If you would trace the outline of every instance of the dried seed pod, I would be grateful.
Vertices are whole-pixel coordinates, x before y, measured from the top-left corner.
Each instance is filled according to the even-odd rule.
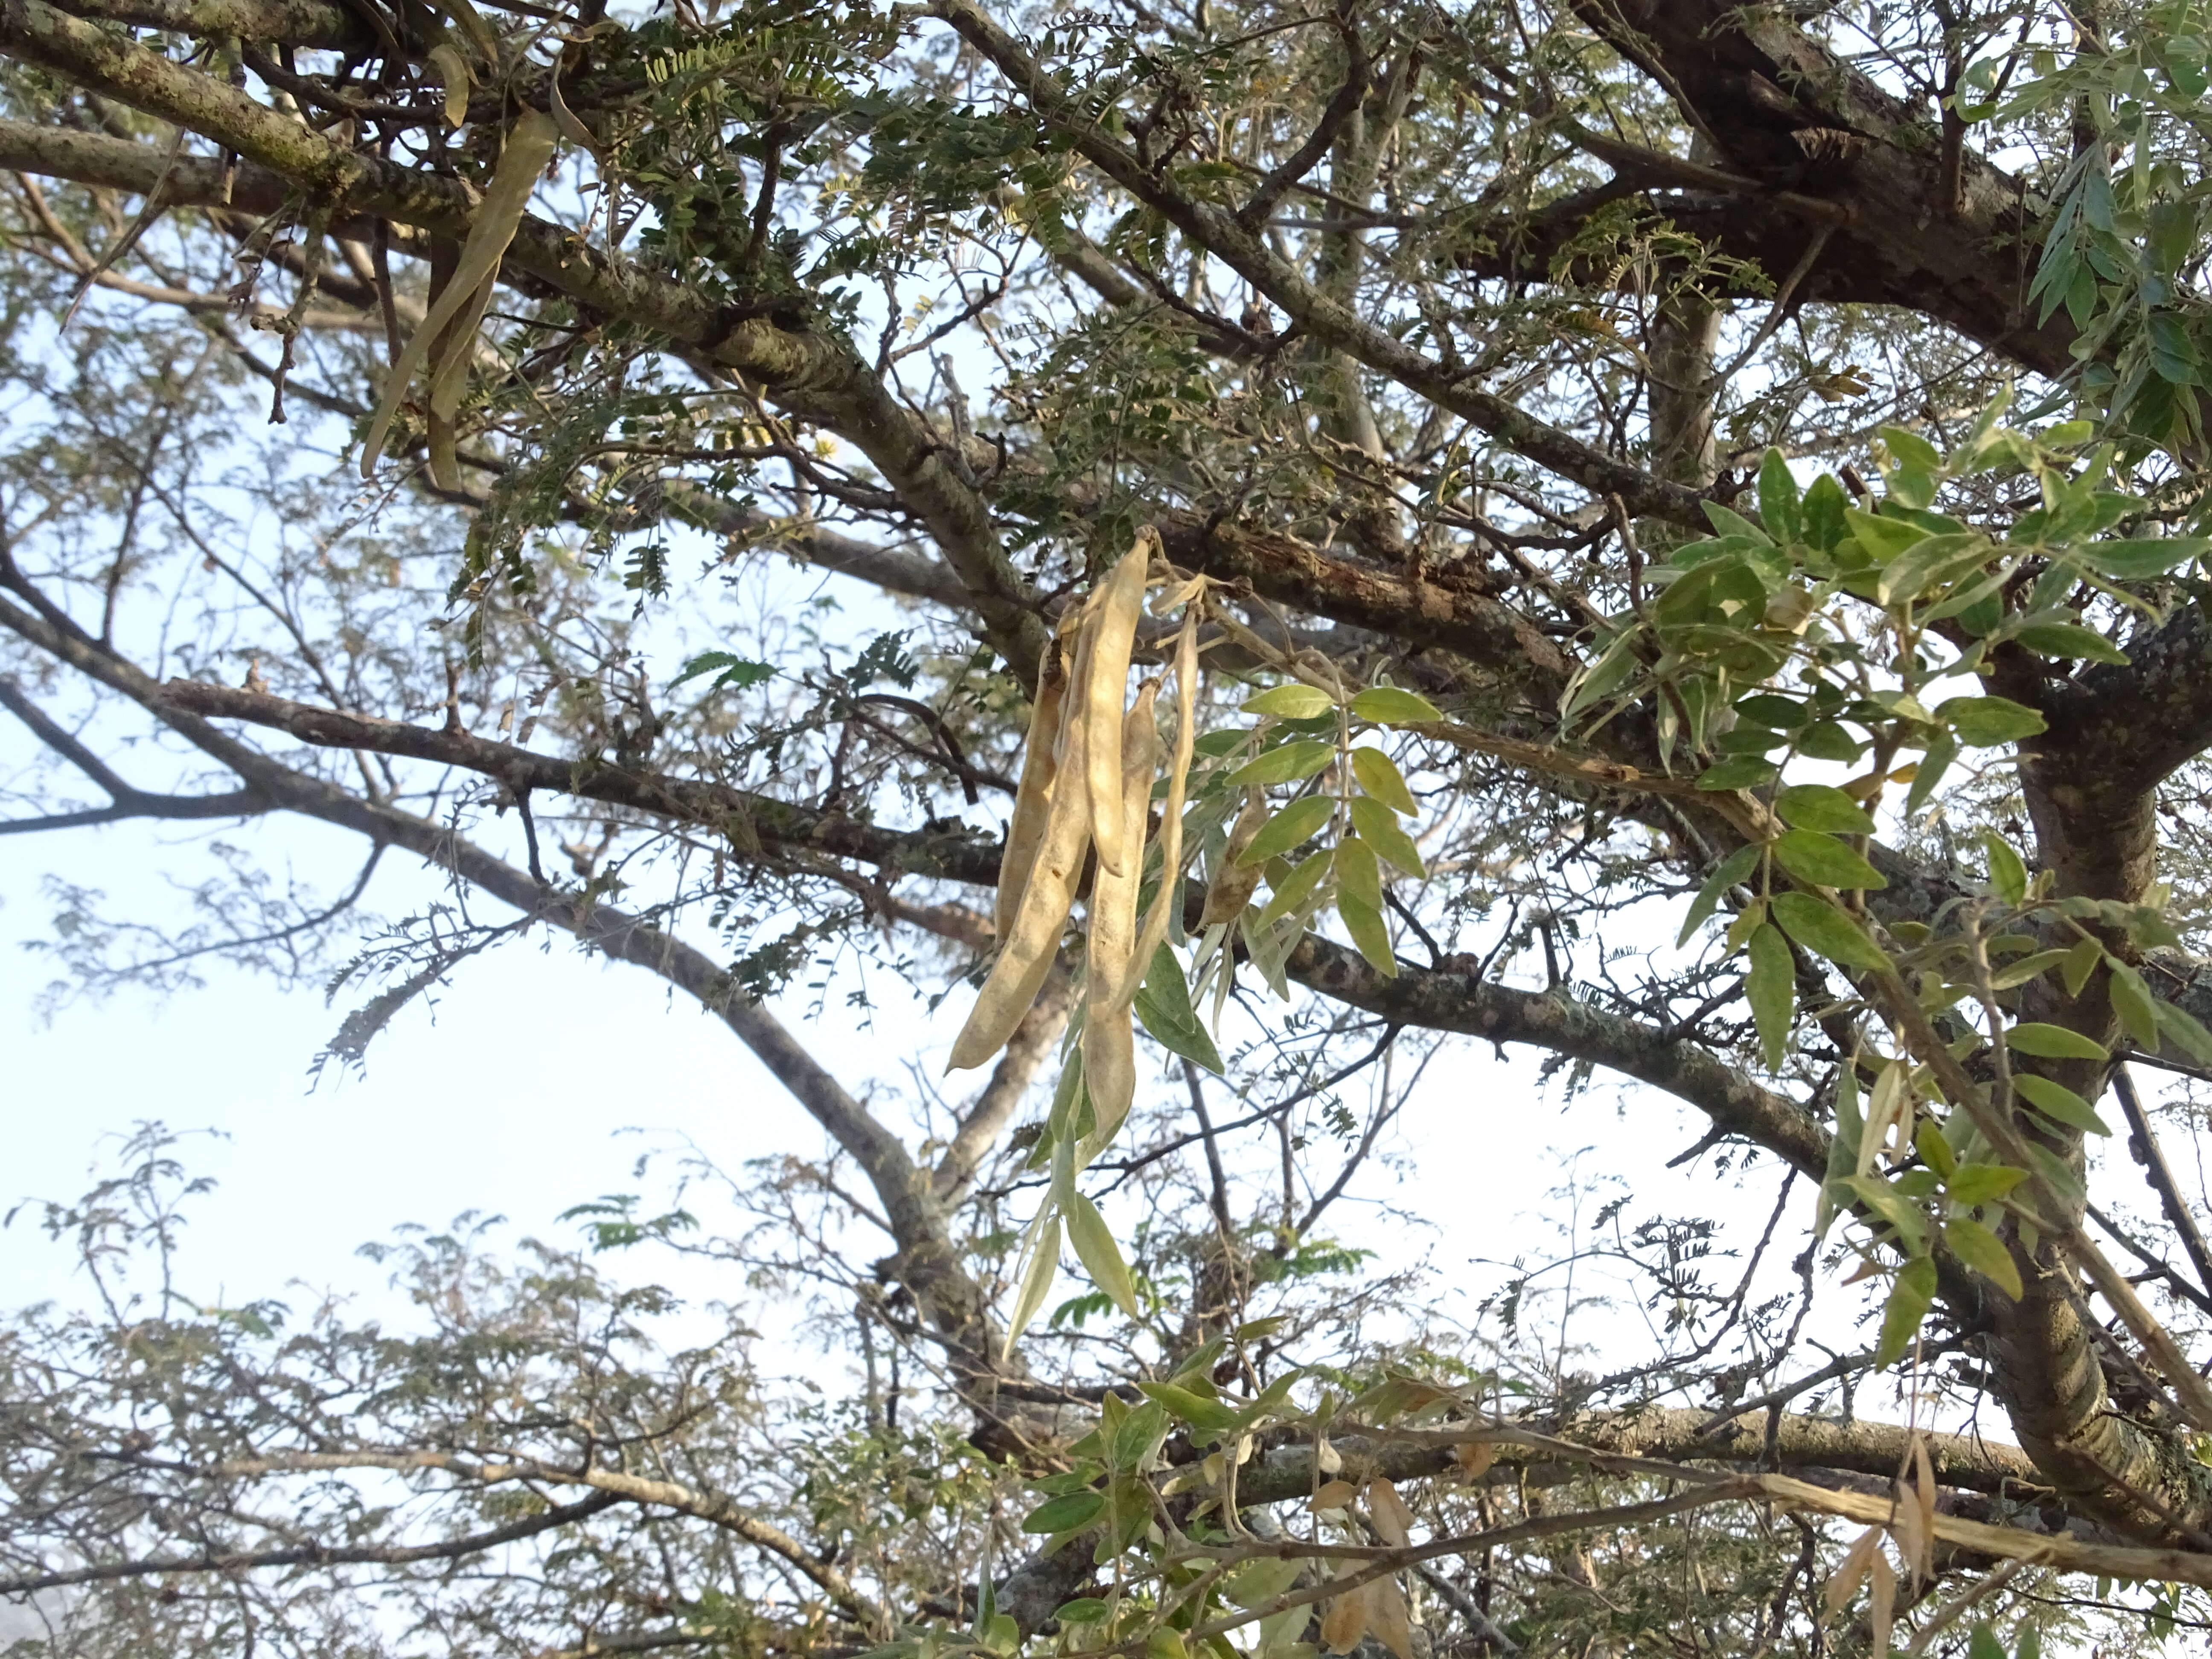
[[[1182,904],[1182,816],[1195,737],[1195,701],[1198,678],[1197,611],[1194,606],[1187,611],[1176,654],[1178,725],[1159,836],[1162,856],[1162,880],[1136,943],[1128,971],[1116,1000],[1124,1008],[1132,1002],[1160,944],[1165,939],[1175,907]]]
[[[1201,928],[1239,920],[1249,904],[1262,874],[1261,866],[1243,865],[1241,857],[1271,814],[1265,793],[1254,789],[1231,830],[1224,849],[1209,882],[1200,922]]]
[[[1027,735],[1024,764],[1007,833],[996,896],[995,921],[998,936],[1003,940],[1012,929],[1042,841],[1057,779],[1058,747],[1070,674],[1062,648],[1057,645],[1046,656]]]
[[[1101,866],[1109,873],[1121,875],[1132,854],[1122,831],[1121,732],[1127,675],[1152,554],[1161,546],[1157,532],[1148,526],[1139,530],[1133,544],[1098,589],[1094,611],[1085,623],[1091,650],[1089,672],[1079,694],[1079,708],[1086,726],[1087,767],[1094,837]]]
[[[1123,872],[1117,875],[1101,866],[1094,879],[1089,906],[1085,1022],[1081,1041],[1084,1072],[1097,1125],[1084,1146],[1102,1147],[1119,1128],[1133,1099],[1135,1066],[1133,1035],[1127,1004],[1121,1000],[1121,991],[1132,973],[1137,933],[1137,911],[1145,859],[1133,851]],[[1132,849],[1143,847],[1157,750],[1155,706],[1159,681],[1146,681],[1122,724],[1122,804],[1120,827]]]
[[[484,198],[471,217],[471,227],[455,274],[392,365],[386,389],[363,443],[361,467],[363,477],[372,477],[392,420],[414,378],[448,325],[475,303],[479,291],[493,278],[520,222],[538,177],[557,149],[558,131],[550,116],[526,108],[507,135]],[[457,340],[448,349],[470,349]]]
[[[957,1070],[981,1066],[1002,1048],[1034,1002],[1055,958],[1091,839],[1091,816],[1086,791],[1079,786],[1054,788],[1036,854],[1011,927],[1001,937],[1000,956],[955,1043],[946,1069]],[[1073,784],[1085,776],[1085,735],[1083,721],[1064,720],[1059,775]],[[1079,655],[1077,680],[1084,663]]]

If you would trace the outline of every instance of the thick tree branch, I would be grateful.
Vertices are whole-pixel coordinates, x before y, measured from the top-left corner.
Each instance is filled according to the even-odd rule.
[[[618,1492],[599,1491],[574,1504],[550,1508],[538,1515],[458,1539],[417,1545],[343,1545],[308,1544],[265,1551],[228,1553],[195,1557],[160,1557],[112,1562],[0,1580],[0,1597],[27,1595],[54,1589],[157,1575],[229,1574],[284,1567],[362,1565],[400,1565],[430,1561],[461,1559],[484,1551],[574,1524],[625,1500]]]

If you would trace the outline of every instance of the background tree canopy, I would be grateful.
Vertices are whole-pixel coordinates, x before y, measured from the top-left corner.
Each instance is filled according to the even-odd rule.
[[[1190,0],[1093,7],[575,0],[0,0],[7,425],[0,466],[0,696],[20,738],[7,834],[174,820],[178,904],[143,915],[58,890],[55,994],[182,987],[221,957],[345,999],[324,1065],[350,1067],[406,1005],[528,939],[565,935],[708,1010],[821,1125],[830,1152],[732,1173],[726,1233],[641,1200],[586,1206],[586,1249],[495,1254],[464,1231],[394,1247],[413,1322],[194,1300],[173,1258],[191,1172],[157,1128],[94,1194],[44,1212],[98,1294],[21,1315],[0,1340],[0,1593],[27,1610],[24,1653],[1245,1656],[2089,1651],[2197,1644],[2212,1612],[2212,1282],[2192,1087],[2212,1074],[2203,750],[2212,742],[2205,280],[2212,9],[2202,5]],[[1329,1231],[1389,1125],[1418,1145],[1471,1040],[1538,1051],[1571,1091],[1607,1076],[1702,1114],[1711,1216],[1647,1219],[1629,1192],[1577,1225],[1634,1292],[1596,1350],[1565,1342],[1573,1255],[1500,1278],[1472,1328]],[[764,1001],[792,986],[856,999],[894,976],[944,1000],[907,1096],[863,1097]],[[737,1302],[713,1316],[645,1285],[655,1249],[686,1252],[831,1345],[828,1382],[772,1383]],[[289,816],[356,838],[358,876],[319,896],[283,879],[265,827]],[[435,872],[436,902],[376,909],[398,865]],[[759,571],[813,570],[811,603],[763,605]]]

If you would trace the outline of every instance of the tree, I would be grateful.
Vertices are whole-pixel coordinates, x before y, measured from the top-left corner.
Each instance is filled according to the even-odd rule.
[[[2204,19],[2181,0],[2145,5],[1245,4],[1026,13],[980,4],[554,7],[504,0],[11,0],[3,8],[10,423],[0,504],[0,699],[32,742],[9,835],[154,819],[229,825],[184,915],[110,916],[95,893],[62,892],[54,946],[77,988],[176,988],[209,956],[359,989],[325,1060],[348,1066],[412,998],[527,935],[566,934],[710,1010],[823,1127],[832,1158],[738,1178],[750,1230],[706,1244],[687,1211],[617,1200],[581,1215],[594,1245],[702,1250],[830,1322],[864,1385],[798,1404],[764,1381],[736,1332],[660,1352],[665,1297],[565,1250],[507,1263],[460,1232],[405,1247],[421,1330],[186,1302],[161,1277],[191,1179],[160,1131],[82,1204],[48,1209],[103,1287],[99,1312],[35,1311],[5,1338],[6,1593],[38,1610],[43,1652],[956,1653],[1666,1652],[2032,1651],[2045,1628],[2122,1647],[2202,1623],[2212,1581],[2212,1252],[2160,1144],[2189,1109],[2140,1097],[2124,1061],[2198,1080],[2212,1063],[2201,810],[2212,702],[2205,598]],[[1595,1376],[1527,1341],[1520,1278],[1472,1336],[1424,1317],[1321,1230],[1430,1055],[1474,1037],[1687,1103],[1729,1177],[1782,1192],[1747,1267],[1712,1255],[1707,1221],[1621,1231],[1618,1254],[1668,1317],[1644,1352]],[[944,992],[973,1093],[864,1103],[764,1001],[804,969],[868,961]],[[287,816],[356,836],[362,866],[335,900],[279,887],[253,849]],[[872,633],[749,608],[732,576],[775,556],[819,570]],[[391,924],[362,908],[390,851],[439,872],[446,898]],[[1855,1309],[1870,1285],[1863,1345],[1816,1366],[1792,1350],[1815,1299]],[[1901,1365],[1911,1420],[1857,1419],[1849,1392]],[[2139,1170],[2094,1157],[2112,1088]],[[1095,1289],[1053,1304],[1064,1249]],[[1142,1204],[1096,1206],[1110,1171]]]

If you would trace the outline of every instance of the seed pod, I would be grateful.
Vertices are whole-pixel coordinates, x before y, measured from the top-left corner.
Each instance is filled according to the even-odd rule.
[[[557,129],[550,116],[526,108],[508,134],[483,201],[472,216],[470,234],[453,276],[392,365],[386,388],[364,441],[361,465],[363,477],[372,477],[391,424],[414,378],[441,333],[477,300],[478,291],[493,278],[519,225],[538,178],[557,148]],[[450,349],[462,349],[458,341]]]
[[[1085,1077],[1097,1124],[1085,1146],[1103,1146],[1124,1120],[1133,1099],[1135,1060],[1131,1018],[1119,994],[1132,969],[1137,929],[1137,911],[1144,862],[1140,853],[1133,853],[1121,875],[1101,866],[1094,879],[1089,907],[1085,1021],[1081,1040]],[[1158,745],[1154,708],[1160,682],[1146,680],[1123,722],[1121,829],[1131,848],[1142,848]]]
[[[1080,787],[1057,787],[1048,805],[1043,832],[1012,924],[1001,937],[1000,956],[956,1042],[946,1070],[979,1066],[1001,1048],[1034,1003],[1055,957],[1091,839],[1091,817],[1086,791]],[[1081,720],[1065,720],[1058,774],[1071,781],[1085,777],[1085,732]],[[1077,680],[1084,663],[1079,655]]]
[[[1008,830],[996,896],[995,919],[997,935],[1004,940],[1012,928],[1041,844],[1057,779],[1059,741],[1069,677],[1062,650],[1057,643],[1046,655],[1027,736],[1023,770]]]
[[[1255,790],[1249,793],[1247,803],[1231,829],[1226,845],[1208,885],[1200,921],[1201,928],[1238,921],[1249,903],[1262,873],[1260,866],[1245,866],[1241,856],[1271,815],[1264,793]]]
[[[1127,679],[1151,556],[1160,545],[1158,532],[1146,526],[1098,590],[1093,614],[1085,623],[1091,649],[1090,670],[1079,703],[1086,728],[1092,831],[1103,869],[1122,875],[1132,852],[1123,837],[1121,743]]]
[[[1195,739],[1195,700],[1198,679],[1197,611],[1194,605],[1187,611],[1176,657],[1178,726],[1159,836],[1162,856],[1162,879],[1133,950],[1129,970],[1117,996],[1117,1006],[1130,1006],[1160,944],[1165,940],[1175,908],[1182,904],[1182,819],[1188,773]]]

